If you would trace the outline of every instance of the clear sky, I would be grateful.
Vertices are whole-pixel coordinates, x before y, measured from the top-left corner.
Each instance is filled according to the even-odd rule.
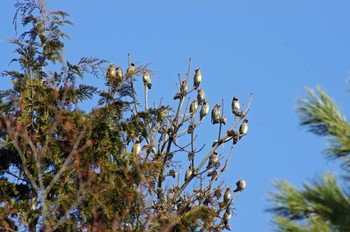
[[[328,170],[340,173],[336,163],[323,159],[321,152],[326,146],[326,141],[311,134],[298,126],[298,118],[295,111],[297,99],[305,95],[304,88],[319,85],[335,100],[346,115],[350,115],[349,98],[346,81],[349,77],[350,63],[350,1],[300,0],[289,0],[283,1],[273,0],[255,1],[249,0],[197,1],[121,1],[51,0],[48,8],[62,10],[68,12],[76,26],[65,28],[72,39],[66,43],[66,59],[73,63],[83,56],[104,58],[126,69],[128,52],[136,65],[150,63],[150,69],[156,70],[149,101],[158,103],[161,95],[165,104],[174,104],[173,96],[176,91],[177,74],[184,76],[187,69],[188,57],[192,57],[193,64],[191,78],[195,67],[200,67],[203,74],[203,81],[201,85],[205,91],[211,107],[225,99],[225,114],[229,119],[229,124],[234,121],[229,107],[233,96],[238,96],[242,104],[247,104],[249,94],[253,92],[253,100],[249,116],[249,133],[236,147],[230,162],[229,171],[219,179],[225,184],[233,186],[238,179],[245,179],[248,187],[234,204],[236,216],[231,218],[231,227],[235,232],[258,231],[272,231],[271,216],[264,211],[269,204],[266,199],[267,192],[273,189],[272,182],[277,179],[285,179],[299,187],[305,181]],[[13,1],[0,1],[0,38],[15,36],[12,22],[14,12]],[[198,146],[207,143],[205,150],[209,149],[212,140],[216,138],[218,127],[210,124],[211,119],[207,118],[199,135]],[[0,39],[0,70],[16,68],[8,63],[13,56],[13,48]],[[0,79],[0,90],[9,87],[9,80]],[[227,143],[222,153],[226,158],[230,147]],[[104,79],[94,81],[96,85],[103,85]],[[142,80],[137,84],[141,88]]]

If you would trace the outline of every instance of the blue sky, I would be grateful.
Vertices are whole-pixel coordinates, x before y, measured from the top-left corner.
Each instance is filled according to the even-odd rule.
[[[156,71],[156,75],[152,77],[153,85],[150,95],[150,102],[158,102],[161,95],[164,103],[174,105],[173,96],[176,91],[177,74],[186,75],[188,57],[192,58],[191,80],[195,68],[200,67],[204,76],[201,86],[205,91],[211,107],[225,99],[225,113],[231,124],[234,120],[229,108],[233,95],[239,96],[241,104],[247,104],[249,94],[253,92],[253,100],[249,116],[249,131],[247,136],[237,145],[231,158],[229,171],[220,178],[227,185],[233,185],[237,179],[247,179],[247,188],[234,204],[236,216],[231,219],[231,226],[235,232],[256,231],[271,231],[270,215],[263,211],[269,204],[266,200],[267,192],[273,189],[272,182],[277,179],[285,179],[298,186],[325,171],[339,172],[337,164],[323,159],[321,152],[326,146],[326,141],[311,134],[298,126],[298,118],[295,111],[297,98],[305,96],[304,88],[319,85],[337,102],[345,114],[349,116],[349,97],[346,81],[349,77],[350,63],[350,1],[274,1],[270,0],[260,1],[172,1],[66,1],[50,1],[49,8],[62,10],[68,12],[76,26],[65,28],[72,39],[66,43],[66,58],[71,62],[76,62],[80,57],[89,56],[104,58],[126,69],[128,52],[136,65],[150,63],[150,68]],[[0,38],[14,37],[12,19],[14,12],[13,1],[0,1]],[[207,142],[207,150],[216,137],[217,127],[210,124],[208,118],[199,132],[198,146]],[[0,70],[15,68],[15,65],[7,65],[13,56],[13,48],[0,39]],[[0,90],[9,87],[9,81],[3,78],[0,82]],[[227,156],[230,145],[225,145],[222,155]],[[91,82],[102,87],[104,81],[100,79]],[[141,80],[137,86],[141,89]]]

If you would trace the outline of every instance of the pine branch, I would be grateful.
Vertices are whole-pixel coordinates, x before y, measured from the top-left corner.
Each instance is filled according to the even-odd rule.
[[[317,93],[310,89],[306,90],[310,98],[303,98],[299,100],[299,104],[298,111],[300,119],[300,124],[307,127],[313,133],[328,138],[329,148],[324,151],[328,158],[335,159],[342,158],[346,166],[350,166],[350,157],[348,156],[350,152],[350,126],[345,117],[340,111],[336,105],[320,87],[317,87]]]
[[[266,211],[276,214],[275,220],[279,228],[298,228],[298,225],[301,226],[306,224],[310,226],[307,231],[310,231],[310,228],[316,228],[323,227],[325,224],[334,230],[337,228],[341,231],[348,231],[350,228],[350,196],[345,193],[340,187],[334,176],[330,174],[326,174],[321,178],[317,179],[308,184],[304,184],[302,189],[299,191],[293,186],[286,181],[277,181],[274,184],[277,189],[277,193],[270,192],[269,197],[274,206]]]

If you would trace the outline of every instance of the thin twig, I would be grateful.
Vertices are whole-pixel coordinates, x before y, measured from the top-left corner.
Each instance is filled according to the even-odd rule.
[[[184,97],[183,95],[182,98],[181,97],[180,102],[178,106],[176,114],[174,120],[177,124],[178,117],[179,119],[180,111],[181,110],[186,94],[187,96],[187,92]],[[189,58],[188,69],[187,73],[186,74],[186,82],[188,86],[189,73],[190,73],[191,62],[191,58]]]
[[[226,170],[228,166],[229,161],[233,152],[234,146],[231,146],[230,152],[228,157],[223,168],[222,168],[220,172],[222,172],[226,171]]]
[[[216,143],[212,148],[208,154],[203,160],[197,168],[197,170],[200,170],[203,166],[207,160],[213,153],[216,150],[220,143],[220,141],[225,141],[228,136],[227,132],[216,142]],[[250,94],[249,102],[247,107],[245,111],[234,123],[230,128],[228,131],[231,130],[232,130],[237,126],[238,122],[244,118],[247,114],[249,112],[250,106],[252,99],[252,94]]]
[[[217,141],[209,152],[199,165],[194,171],[196,173],[200,172],[199,171],[221,143],[220,142],[220,141],[224,141],[227,139],[228,135],[227,131],[224,135]],[[247,108],[246,109],[242,115],[238,118],[230,128],[229,130],[233,130],[237,125],[239,121],[243,119],[247,114],[249,112],[252,99],[252,94],[251,92]],[[183,183],[183,184],[180,188],[176,193],[174,197],[174,199],[178,199],[177,198],[183,191],[187,186],[189,182],[193,179],[195,175],[192,175],[187,181]]]
[[[231,199],[228,203],[228,205],[232,205],[230,204],[235,201],[239,196],[242,192],[243,191],[238,191],[240,192],[237,192],[236,196]]]
[[[224,99],[222,99],[222,107],[221,107],[222,109],[221,113],[221,117],[219,120],[219,124],[220,122],[218,137],[218,142],[220,140],[222,127],[222,122],[221,118],[223,118],[224,116]]]
[[[134,87],[132,75],[130,78],[130,82],[132,93],[133,101],[136,114],[138,113],[138,109],[137,102],[136,92]]]
[[[31,181],[26,179],[25,179],[18,176],[17,175],[10,172],[4,169],[1,169],[0,172],[5,172],[5,173],[14,177],[22,181],[29,182]]]
[[[38,176],[38,180],[41,191],[38,192],[38,195],[41,200],[42,205],[41,209],[42,213],[41,213],[43,218],[42,219],[46,229],[49,228],[48,215],[47,210],[47,206],[46,202],[47,192],[43,190],[45,189],[45,188],[43,180],[43,174],[40,161],[40,157],[38,153],[38,150],[33,143],[29,137],[27,131],[24,132],[23,135],[30,146],[35,158],[35,162],[39,177]]]
[[[174,142],[174,145],[179,148],[180,148],[180,151],[182,151],[189,152],[187,151],[186,150],[185,148],[191,145],[191,143],[186,144],[188,145],[181,146]]]
[[[144,85],[145,87],[145,110],[147,113],[148,109],[148,88],[146,84]]]

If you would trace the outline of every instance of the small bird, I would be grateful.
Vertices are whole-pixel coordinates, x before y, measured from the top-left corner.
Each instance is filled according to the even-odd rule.
[[[222,117],[223,118],[219,118],[221,119],[219,120],[221,124],[222,122],[225,126],[227,122],[227,118],[226,117]]]
[[[192,169],[192,164],[190,164],[188,169],[187,170],[185,174],[185,181],[187,181],[191,176],[193,172]]]
[[[209,110],[209,104],[207,100],[205,100],[204,104],[201,109],[200,114],[200,120],[201,120],[208,114]]]
[[[187,81],[186,79],[182,81],[180,88],[180,93],[184,96],[185,96],[188,90],[188,86]]]
[[[232,215],[231,211],[229,207],[227,207],[223,216],[223,220],[225,224],[227,224]]]
[[[212,182],[217,180],[218,176],[218,172],[215,170],[210,171],[207,175],[207,176],[211,176],[211,180],[210,181]]]
[[[216,124],[220,122],[220,105],[218,104],[216,104],[213,109],[211,115],[211,120],[212,124]]]
[[[116,72],[115,65],[111,63],[109,66],[109,68],[108,68],[106,77],[110,84],[115,78],[116,74]]]
[[[194,99],[190,106],[190,112],[191,118],[193,117],[196,112],[198,108],[198,104],[197,99]]]
[[[232,101],[232,113],[237,116],[239,117],[242,114],[240,110],[240,104],[238,99],[235,95]]]
[[[159,123],[163,122],[164,119],[166,115],[166,111],[165,110],[167,107],[163,105],[158,109],[157,108],[156,114],[157,112],[157,120]]]
[[[140,140],[140,138],[137,138],[137,139],[133,145],[132,148],[132,155],[135,156],[140,153],[141,149]]]
[[[122,82],[123,80],[123,72],[120,66],[119,65],[116,69],[116,79],[118,83]]]
[[[198,105],[202,105],[200,104],[204,103],[205,99],[206,99],[206,95],[203,89],[199,89],[198,92],[197,97]]]
[[[201,82],[202,78],[202,74],[200,68],[196,68],[194,78],[194,85],[193,85],[195,90],[197,90]]]
[[[222,195],[222,191],[220,187],[216,187],[218,188],[214,189],[214,197],[217,197],[215,198],[220,199]]]
[[[176,172],[174,169],[171,169],[168,174],[168,175],[173,177],[174,178],[175,178],[177,173]]]
[[[229,187],[227,187],[225,192],[224,195],[224,203],[226,203],[227,204],[231,198],[231,194],[232,196],[231,192],[231,188]]]
[[[239,129],[240,135],[241,136],[245,135],[247,133],[248,129],[248,119],[244,119],[244,120]]]
[[[218,155],[216,151],[210,156],[209,161],[207,167],[206,167],[207,169],[212,167],[218,160]]]
[[[141,151],[142,152],[146,153],[148,155],[151,153],[156,154],[156,151],[154,146],[149,144],[144,144],[146,145],[142,146]]]
[[[173,99],[176,100],[177,99],[181,99],[182,97],[181,93],[179,92],[177,92],[174,97]]]
[[[174,100],[178,99],[182,99],[185,95],[186,96],[188,88],[187,81],[188,80],[184,80],[181,82],[180,91],[175,94],[174,99]]]
[[[241,192],[245,189],[246,185],[246,181],[244,180],[240,180],[236,182],[236,184],[237,188],[233,191],[236,192]]]
[[[231,211],[229,207],[227,207],[224,214],[222,218],[222,222],[226,229],[231,230],[231,228],[226,226],[229,226],[229,221],[232,215]]]
[[[144,70],[143,73],[143,79],[144,85],[148,87],[148,89],[151,89],[152,85],[150,75],[148,71],[146,70]]]
[[[37,205],[37,196],[36,192],[32,191],[30,194],[30,198],[31,210],[35,210]]]
[[[128,67],[126,75],[127,77],[131,77],[135,71],[135,65],[132,61],[129,67]]]

